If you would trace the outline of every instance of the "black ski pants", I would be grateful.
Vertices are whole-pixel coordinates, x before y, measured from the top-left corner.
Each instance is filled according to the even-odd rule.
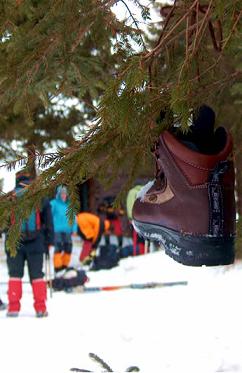
[[[33,251],[28,251],[23,245],[20,250],[18,250],[15,257],[11,257],[7,251],[7,263],[8,267],[9,277],[22,278],[24,274],[24,270],[25,262],[27,262],[28,271],[29,275],[30,281],[44,277],[43,268],[43,256],[44,256],[43,252]]]

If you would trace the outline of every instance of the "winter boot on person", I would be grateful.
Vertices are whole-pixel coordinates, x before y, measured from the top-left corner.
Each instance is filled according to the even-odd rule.
[[[41,318],[39,317],[44,317],[48,316],[48,313],[46,309],[47,289],[46,282],[41,278],[39,279],[34,279],[32,282],[32,286],[34,301],[34,308],[36,312],[36,317]]]
[[[7,316],[10,317],[17,317],[19,313],[21,305],[20,302],[22,295],[22,280],[19,278],[10,278],[8,284],[8,307]]]
[[[235,216],[234,179],[234,168],[232,154],[232,139],[230,134],[221,126],[214,132],[213,128],[215,115],[212,109],[206,106],[202,105],[188,135],[176,135],[172,132],[164,131],[160,136],[156,144],[154,151],[156,159],[156,179],[149,183],[140,191],[133,207],[133,224],[136,231],[145,238],[160,242],[164,245],[166,253],[176,261],[185,265],[194,266],[210,266],[231,264],[234,260]]]
[[[37,318],[41,318],[48,317],[48,312],[46,311],[42,312],[36,312],[36,316]]]
[[[8,309],[7,308],[7,304],[2,301],[0,297],[0,311]]]

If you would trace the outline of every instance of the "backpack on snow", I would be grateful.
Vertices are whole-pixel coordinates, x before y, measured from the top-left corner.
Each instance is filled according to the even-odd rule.
[[[88,278],[85,271],[83,270],[79,270],[72,268],[67,268],[62,276],[54,278],[52,281],[52,286],[54,290],[59,291],[65,290],[66,291],[75,287],[84,285],[88,280]]]
[[[119,259],[119,254],[118,247],[115,245],[110,244],[108,245],[101,245],[100,248],[100,254],[96,257],[95,257],[91,268],[89,269],[95,271],[103,269],[109,269],[114,267],[118,265]]]

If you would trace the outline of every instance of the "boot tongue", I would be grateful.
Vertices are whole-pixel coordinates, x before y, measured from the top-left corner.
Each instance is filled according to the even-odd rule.
[[[198,110],[197,115],[194,116],[193,125],[192,123],[191,129],[193,137],[193,140],[197,147],[200,152],[206,154],[213,153],[214,149],[213,150],[214,144],[214,132],[215,118],[215,114],[213,110],[209,106],[203,105]]]
[[[205,154],[213,154],[214,150],[214,144],[215,140],[214,136],[215,114],[213,110],[208,106],[204,105],[199,108],[197,112],[194,116],[192,125],[190,126],[190,130],[188,134],[182,136],[180,139],[185,145],[191,149],[199,152]]]

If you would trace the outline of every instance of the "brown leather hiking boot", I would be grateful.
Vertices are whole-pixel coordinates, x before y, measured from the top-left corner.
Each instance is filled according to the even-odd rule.
[[[156,163],[157,167],[156,178],[153,182],[148,183],[139,193],[133,208],[133,225],[137,232],[147,239],[161,242],[165,248],[165,252],[176,261],[185,265],[196,266],[206,265],[210,266],[231,264],[234,260],[235,214],[234,183],[234,168],[232,158],[232,142],[231,135],[221,126],[213,135],[213,144],[214,154],[204,154],[187,146],[187,141],[183,141],[167,131],[161,134],[155,148]]]

